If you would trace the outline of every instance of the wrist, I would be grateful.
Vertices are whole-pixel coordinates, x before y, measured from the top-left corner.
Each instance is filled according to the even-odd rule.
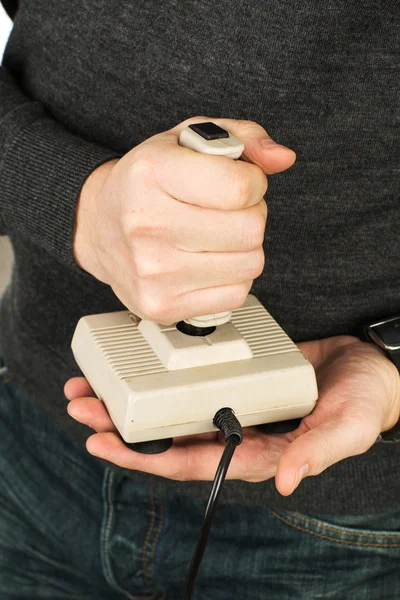
[[[96,216],[98,212],[98,199],[106,182],[119,159],[113,159],[102,164],[89,174],[82,187],[76,203],[75,219],[73,235],[73,252],[75,260],[79,267],[88,272],[93,274],[95,258],[96,234]]]
[[[357,329],[358,336],[364,341],[368,342],[378,352],[384,357],[384,361],[385,369],[392,382],[390,388],[392,390],[391,397],[391,408],[389,416],[385,421],[380,435],[377,441],[400,441],[400,378],[399,374],[400,368],[400,316],[385,316],[377,320],[359,325]]]

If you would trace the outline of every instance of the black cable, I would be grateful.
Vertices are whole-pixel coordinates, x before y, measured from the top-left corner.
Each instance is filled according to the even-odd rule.
[[[190,600],[192,593],[195,579],[203,557],[211,526],[212,517],[215,510],[230,463],[237,445],[241,444],[243,437],[242,428],[240,423],[230,408],[223,408],[218,411],[215,416],[213,422],[225,435],[226,446],[217,469],[208,501],[205,513],[198,543],[190,565],[185,585],[183,600]]]

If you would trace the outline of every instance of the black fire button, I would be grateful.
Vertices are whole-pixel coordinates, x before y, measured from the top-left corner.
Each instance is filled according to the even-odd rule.
[[[218,139],[229,138],[229,133],[214,123],[212,122],[206,122],[190,125],[189,126],[190,128],[202,137],[207,140],[214,140]]]

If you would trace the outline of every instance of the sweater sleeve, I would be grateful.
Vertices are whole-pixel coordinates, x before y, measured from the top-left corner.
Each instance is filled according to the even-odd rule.
[[[27,98],[9,73],[4,67],[0,67],[0,234],[11,234],[26,237],[53,255],[56,259],[73,268],[78,268],[73,258],[72,243],[76,201],[83,184],[90,173],[107,160],[120,157],[121,153],[84,139],[71,133],[61,124],[48,115],[40,103]]]

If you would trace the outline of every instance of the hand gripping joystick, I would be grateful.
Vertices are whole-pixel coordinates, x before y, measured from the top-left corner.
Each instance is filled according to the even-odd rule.
[[[210,154],[229,157],[233,159],[238,159],[241,155],[244,149],[244,144],[237,138],[211,121],[191,125],[182,131],[179,141],[180,145],[202,153]],[[195,317],[178,322],[176,325],[177,330],[187,335],[204,337],[215,332],[217,326],[227,323],[231,320],[231,311]],[[131,449],[144,453],[156,454],[168,450],[172,444],[172,438],[163,439],[139,443],[127,444]]]
[[[76,361],[97,395],[104,403],[123,440],[130,448],[143,453],[158,453],[167,450],[175,437],[215,431],[214,417],[223,407],[230,407],[243,427],[274,423],[302,418],[312,411],[318,396],[314,369],[297,347],[254,295],[249,294],[243,306],[232,311],[190,318],[173,325],[167,326],[137,317],[127,310],[123,311],[82,317],[77,325],[72,342],[72,348]],[[195,151],[238,159],[244,150],[242,142],[215,124],[209,122],[190,125],[180,135],[180,144]]]

